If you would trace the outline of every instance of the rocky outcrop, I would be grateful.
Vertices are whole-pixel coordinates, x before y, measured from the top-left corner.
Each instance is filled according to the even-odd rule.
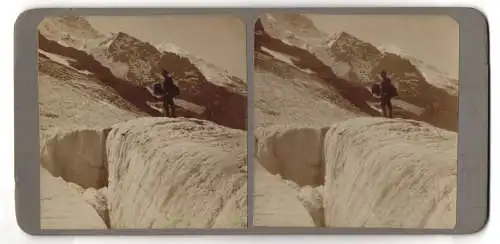
[[[119,32],[113,34],[105,41],[90,51],[92,56],[111,71],[115,77],[119,78],[139,87],[143,87],[148,84],[155,82],[161,79],[157,67],[162,54],[151,44],[140,40],[123,32]]]
[[[207,121],[178,119],[142,118],[114,125],[106,140],[109,170],[109,182],[107,194],[110,223],[110,228],[244,228],[247,223],[246,193],[247,185],[246,156],[246,135],[243,131],[228,129]]]

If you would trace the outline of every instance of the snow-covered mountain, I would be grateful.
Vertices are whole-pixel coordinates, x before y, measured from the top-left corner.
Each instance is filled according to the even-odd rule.
[[[161,69],[167,69],[173,74],[174,80],[182,92],[177,99],[180,107],[179,116],[211,120],[222,125],[240,129],[246,129],[246,82],[242,79],[229,75],[227,71],[185,51],[178,53],[178,49],[164,48],[167,44],[153,44],[143,41],[123,32],[104,34],[98,32],[82,17],[59,17],[46,19],[40,24],[39,33],[39,49],[52,56],[56,55],[72,61],[64,65],[70,69],[77,69],[97,78],[98,82],[110,87],[140,110],[152,115],[159,115],[160,103],[156,102],[151,93],[152,84],[161,81]]]
[[[450,94],[454,96],[458,96],[458,79],[454,78],[450,75],[442,71],[431,65],[427,64],[423,61],[417,58],[411,57],[407,57],[412,64],[417,67],[422,74],[426,81],[432,85],[444,90]]]
[[[106,36],[95,29],[90,24],[85,18],[78,16],[58,16],[54,17],[48,17],[41,21],[37,29],[48,39],[56,41],[61,45],[68,47],[72,47],[81,50],[85,50],[104,40]]]
[[[442,89],[454,96],[458,96],[458,79],[449,74],[445,72],[440,70],[434,66],[426,63],[426,62],[407,53],[400,48],[394,45],[383,45],[376,47],[381,51],[385,53],[390,53],[395,54],[403,58],[407,59],[421,72],[426,81],[432,85]]]
[[[188,58],[190,62],[194,64],[208,81],[219,86],[225,87],[233,92],[243,95],[247,95],[247,86],[245,80],[230,74],[224,69],[206,61],[202,58],[198,56],[194,55],[183,49],[177,45],[172,43],[164,43],[157,44],[156,47],[160,52],[167,53],[174,53],[182,57]]]
[[[457,131],[457,119],[449,119],[456,117],[458,112],[457,81],[416,59],[383,50],[346,32],[328,34],[320,32],[307,17],[293,13],[281,14],[265,14],[256,22],[256,52],[270,55],[275,59],[287,63],[291,67],[296,68],[310,76],[318,78],[334,90],[338,91],[344,99],[365,113],[372,115],[379,114],[376,101],[369,92],[368,88],[374,83],[380,81],[379,73],[383,70],[388,72],[400,94],[395,100],[396,105],[400,117],[424,120],[436,126],[450,130]],[[257,70],[265,66],[261,61],[256,61]]]

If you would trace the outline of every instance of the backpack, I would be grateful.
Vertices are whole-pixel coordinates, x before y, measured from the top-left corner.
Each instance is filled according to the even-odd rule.
[[[164,91],[161,84],[159,83],[155,83],[153,86],[153,91],[155,95],[163,95],[164,93]]]
[[[397,89],[396,89],[394,85],[391,84],[389,87],[389,91],[387,92],[390,94],[387,94],[391,97],[394,97],[398,95]]]
[[[180,90],[178,86],[174,84],[173,85],[171,88],[171,95],[174,97],[180,95]]]

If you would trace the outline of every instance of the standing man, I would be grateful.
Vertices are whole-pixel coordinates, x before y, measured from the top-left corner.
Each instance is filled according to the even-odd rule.
[[[382,71],[380,75],[381,75],[382,81],[380,85],[381,95],[381,107],[383,112],[383,116],[386,117],[392,118],[393,117],[392,112],[392,106],[391,99],[396,96],[398,95],[397,89],[394,86],[391,82],[391,81],[388,77],[386,71]]]
[[[164,78],[163,85],[164,96],[163,97],[163,106],[164,116],[169,117],[175,117],[175,107],[174,100],[173,98],[178,95],[179,95],[179,89],[174,83],[171,74],[166,70],[162,70],[162,74]]]

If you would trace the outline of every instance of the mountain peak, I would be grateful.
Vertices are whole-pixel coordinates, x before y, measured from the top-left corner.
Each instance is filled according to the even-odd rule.
[[[60,16],[55,18],[53,18],[60,22],[66,24],[66,25],[78,28],[78,27],[82,28],[93,28],[89,22],[84,18],[86,17],[78,16]]]
[[[365,43],[365,42],[351,34],[345,31],[342,31],[335,34],[334,35],[336,41],[346,41],[352,44],[358,44]]]
[[[143,41],[127,33],[123,32],[119,31],[121,32],[113,33],[112,37],[112,41],[110,42],[108,47],[114,47],[119,50],[123,49],[124,45],[125,46],[129,47],[124,49],[125,50],[143,53],[146,54],[151,54],[151,55],[159,51],[152,45],[148,42]]]
[[[373,45],[358,38],[344,31],[334,34],[334,38],[330,41],[329,46],[330,50],[336,53],[340,53],[363,57],[364,59],[368,59],[381,56],[382,52]]]
[[[301,32],[306,31],[310,32],[311,31],[319,31],[316,27],[312,20],[303,14],[290,12],[285,13],[279,12],[281,13],[277,13],[267,14],[262,17],[264,17],[266,21],[276,22],[281,23],[287,26],[293,30]]]
[[[89,39],[93,38],[102,37],[103,35],[93,28],[91,24],[84,17],[78,16],[56,16],[52,17],[48,17],[42,20],[38,26],[39,31],[46,36],[52,36],[57,39],[62,36],[71,36],[77,39],[78,42],[80,42],[84,39]]]
[[[120,31],[116,33],[114,33],[114,39],[121,39],[138,40],[136,38],[124,32]]]
[[[338,34],[338,38],[355,38],[354,36],[350,34],[345,31],[342,31],[337,33]]]
[[[157,43],[156,48],[161,52],[168,52],[177,54],[182,55],[188,54],[189,53],[177,45],[173,43],[167,42],[162,42],[158,44]]]

